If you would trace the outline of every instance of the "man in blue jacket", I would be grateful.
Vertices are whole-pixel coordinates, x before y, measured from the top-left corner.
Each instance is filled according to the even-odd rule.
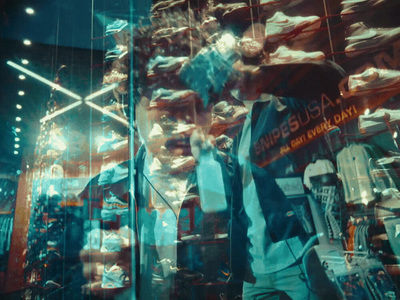
[[[318,151],[318,141],[309,143],[304,147],[283,154],[282,151],[294,135],[301,136],[302,127],[320,123],[325,119],[320,107],[319,116],[315,107],[310,111],[310,102],[320,98],[323,93],[331,99],[339,98],[338,85],[344,73],[334,64],[304,64],[267,67],[245,74],[245,81],[240,90],[244,99],[251,97],[258,100],[251,103],[251,110],[247,117],[241,134],[237,140],[235,153],[236,157],[232,212],[232,267],[234,278],[243,278],[243,299],[284,299],[288,296],[292,299],[312,299],[302,268],[301,259],[310,244],[310,232],[306,231],[301,221],[293,211],[293,206],[289,199],[277,184],[275,178],[291,177],[301,172],[303,165],[311,161],[312,153]],[[301,72],[305,75],[291,80]],[[269,94],[261,96],[262,92]],[[279,77],[280,82],[275,81]]]

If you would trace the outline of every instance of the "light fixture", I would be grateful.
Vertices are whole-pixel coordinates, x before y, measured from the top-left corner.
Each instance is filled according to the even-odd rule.
[[[21,80],[25,80],[26,78],[26,76],[22,74],[17,77]]]
[[[20,128],[16,128],[15,131],[19,133],[20,131],[21,133],[21,129]]]
[[[26,65],[30,63],[29,62],[27,59],[23,59],[21,60],[22,64]]]
[[[25,92],[21,90],[19,91],[18,92],[19,97],[20,96],[24,96],[25,94]]]
[[[18,151],[14,151],[14,154],[17,155],[20,153]]]
[[[18,122],[20,122],[22,120],[21,117],[17,116],[15,120]]]
[[[28,165],[26,165],[26,168],[29,169],[31,167]]]
[[[21,108],[22,110],[22,105],[18,104],[16,104],[16,108],[20,110]]]
[[[20,146],[19,144],[15,144],[14,147],[18,149]]]
[[[398,136],[398,135],[397,131],[393,133],[393,137],[395,140]]]
[[[364,113],[364,115],[369,115],[370,114],[370,110],[371,109],[367,108]]]
[[[35,12],[33,8],[29,7],[28,6],[25,10],[25,12],[29,15],[33,15]]]
[[[15,142],[19,142],[20,140],[19,136],[18,138],[17,136],[15,139]]]
[[[57,84],[51,81],[46,79],[39,75],[23,67],[16,64],[11,61],[7,61],[7,64],[12,67],[40,81],[45,84],[49,85],[50,86],[56,90],[61,92],[73,98],[78,100],[82,100],[82,97],[72,92],[65,88],[64,88]]]
[[[33,43],[29,40],[27,39],[24,39],[23,42],[24,45],[29,46]]]

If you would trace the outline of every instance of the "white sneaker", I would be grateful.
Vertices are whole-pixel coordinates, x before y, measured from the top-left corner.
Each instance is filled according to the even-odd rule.
[[[325,57],[324,53],[320,51],[310,52],[306,52],[299,50],[291,50],[286,47],[282,45],[274,52],[269,55],[269,64],[274,65],[279,64],[300,63],[304,63],[314,61],[322,61]]]
[[[355,96],[359,96],[366,95],[371,93],[380,92],[386,92],[390,91],[399,90],[400,92],[400,71],[395,70],[379,69],[372,67],[362,72],[364,73],[349,76],[348,84],[350,95]]]
[[[119,288],[124,287],[124,283],[127,277],[127,272],[122,269],[121,267],[116,264],[115,263],[112,267],[107,270],[105,266],[104,271],[102,277],[102,282],[101,287],[104,288]]]
[[[369,50],[377,49],[385,47],[396,41],[400,39],[400,27],[394,28],[370,28],[366,26],[363,22],[359,22],[349,26],[346,30],[346,39],[347,45],[345,49],[346,55],[348,57],[354,57],[365,52]]]
[[[100,249],[101,252],[119,252],[121,249],[122,239],[116,232],[103,230],[102,245]]]
[[[343,0],[341,3],[342,6],[341,17],[344,20],[349,20],[356,16],[358,13],[363,12],[371,11],[382,4],[386,3],[390,3],[389,2],[388,0]]]
[[[128,208],[128,203],[120,199],[115,195],[111,192],[110,193],[109,191],[110,195],[109,197],[104,197],[103,202],[103,209],[110,209],[108,210],[117,209],[121,209]]]
[[[276,42],[280,40],[289,38],[294,40],[297,39],[303,39],[315,34],[316,30],[320,28],[321,24],[321,19],[317,16],[313,16],[303,17],[299,16],[295,17],[286,16],[283,12],[276,12],[274,16],[267,20],[266,23],[265,37],[268,42]]]

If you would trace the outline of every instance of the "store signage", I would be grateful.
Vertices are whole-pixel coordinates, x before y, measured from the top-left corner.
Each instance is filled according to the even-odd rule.
[[[341,92],[341,96],[336,99],[330,99],[327,95],[322,94],[319,100],[311,100],[305,109],[292,114],[287,120],[284,120],[269,132],[254,141],[253,146],[255,157],[255,161],[258,166],[264,167],[290,153],[304,146],[312,141],[329,133],[332,128],[338,127],[356,118],[365,111],[367,107],[371,109],[379,106],[385,102],[391,97],[398,93],[397,91],[374,93],[361,97],[351,96],[347,90],[349,75],[340,82],[338,87]],[[398,69],[400,66],[400,41],[393,44],[392,55],[387,52],[382,51],[371,57],[369,62],[356,70],[351,73],[356,74],[361,73],[368,68],[373,67],[384,69]]]

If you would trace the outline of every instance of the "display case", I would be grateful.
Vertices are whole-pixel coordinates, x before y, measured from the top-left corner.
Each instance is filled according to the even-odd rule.
[[[395,1],[359,0],[272,0],[220,1],[216,0],[150,1],[115,1],[107,3],[94,0],[90,3],[76,1],[39,4],[6,2],[1,22],[6,49],[1,55],[3,85],[1,91],[5,132],[10,129],[14,152],[1,152],[4,171],[0,184],[0,259],[3,263],[0,272],[0,295],[9,299],[255,299],[260,295],[296,299],[399,299],[400,163],[398,98],[400,91],[400,4]]]

